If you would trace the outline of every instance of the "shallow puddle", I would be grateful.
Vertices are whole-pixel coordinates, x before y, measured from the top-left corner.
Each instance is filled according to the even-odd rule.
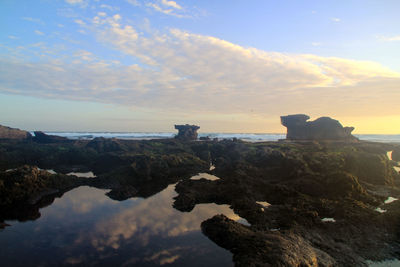
[[[379,207],[378,207],[374,210],[380,213],[384,213],[388,211],[386,210],[385,210]]]
[[[337,221],[333,218],[324,218],[320,220],[323,222],[335,222]]]
[[[87,178],[96,178],[97,176],[91,171],[89,172],[71,172],[66,174],[69,175],[74,175],[78,177]]]
[[[391,203],[398,200],[397,198],[391,197],[387,197],[389,198],[385,200],[384,203],[387,204]]]
[[[190,179],[193,180],[199,180],[203,178],[207,180],[213,181],[221,179],[219,177],[206,173],[198,173],[200,174],[191,177]]]
[[[85,186],[80,187],[65,193],[63,197],[55,200],[52,205],[40,210],[42,216],[35,221],[20,222],[14,221],[5,221],[11,225],[0,232],[0,257],[4,266],[23,266],[27,264],[36,266],[71,265],[144,266],[158,266],[162,265],[175,266],[232,266],[232,254],[216,245],[201,233],[200,226],[201,222],[216,215],[221,213],[234,220],[243,223],[242,219],[231,210],[228,205],[204,204],[196,205],[192,212],[179,212],[172,207],[173,197],[177,195],[174,189],[175,185],[170,185],[166,189],[155,195],[146,199],[140,198],[133,198],[120,202],[112,200],[104,194],[108,191]]]

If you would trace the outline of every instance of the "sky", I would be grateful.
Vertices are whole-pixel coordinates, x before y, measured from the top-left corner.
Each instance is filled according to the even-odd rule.
[[[280,124],[280,115],[305,113],[314,119],[323,116],[328,116],[338,120],[345,126],[355,126],[355,133],[400,134],[400,1],[396,0],[286,0],[241,0],[118,0],[0,0],[0,124],[28,130],[61,131],[93,131],[174,132],[173,124],[200,124],[200,132],[282,133],[287,130]]]

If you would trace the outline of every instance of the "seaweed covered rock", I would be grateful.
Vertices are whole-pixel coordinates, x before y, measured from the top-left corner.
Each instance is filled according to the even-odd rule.
[[[21,130],[16,128],[12,128],[0,125],[0,139],[17,139],[21,140],[26,139],[30,139],[32,136],[29,132]]]
[[[26,165],[16,169],[0,172],[0,206],[9,206],[17,204],[35,204],[42,197],[59,192],[84,184],[84,180],[76,177],[59,174],[52,174],[46,171],[30,166]]]
[[[328,117],[321,117],[313,121],[308,121],[310,117],[304,114],[297,114],[295,115],[281,116],[281,122],[283,126],[287,127],[287,139],[292,140],[339,140],[354,141],[358,140],[350,134],[354,129],[354,127],[344,127],[336,120],[332,119]]]
[[[106,152],[124,151],[124,146],[117,140],[119,139],[111,138],[97,137],[92,140],[86,145],[87,148],[91,148],[101,153]]]
[[[175,137],[176,139],[188,141],[193,140],[197,140],[198,136],[197,130],[201,128],[199,126],[186,124],[184,125],[175,125],[175,129],[176,129],[179,131],[177,135]]]

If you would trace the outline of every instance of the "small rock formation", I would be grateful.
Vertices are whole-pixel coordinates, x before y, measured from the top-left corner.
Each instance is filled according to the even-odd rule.
[[[197,140],[198,136],[197,130],[201,128],[200,127],[195,125],[184,124],[186,125],[175,125],[175,129],[179,130],[178,135],[175,136],[176,139],[185,140]]]
[[[33,138],[34,141],[40,143],[53,143],[63,141],[67,141],[68,139],[64,137],[52,135],[48,135],[40,131],[36,131],[34,132],[35,136]]]
[[[29,132],[21,130],[16,128],[12,128],[0,125],[0,139],[28,139],[32,137],[32,136]]]
[[[359,140],[351,134],[355,127],[343,127],[340,122],[329,117],[321,117],[313,121],[306,121],[310,119],[310,117],[304,114],[297,114],[295,115],[281,116],[281,122],[283,126],[287,127],[287,139],[292,140],[333,140],[354,141]]]

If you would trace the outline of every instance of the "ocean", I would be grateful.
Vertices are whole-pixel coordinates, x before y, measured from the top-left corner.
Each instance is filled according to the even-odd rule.
[[[112,138],[132,140],[141,140],[158,139],[173,138],[176,134],[176,132],[44,132],[47,134],[60,136],[75,140],[82,139],[92,139],[97,137]],[[280,133],[199,133],[199,137],[205,137],[223,139],[230,139],[235,138],[250,142],[277,141],[280,139],[285,139],[286,134]],[[361,140],[368,141],[390,143],[400,143],[400,134],[393,135],[373,134],[353,134]]]

